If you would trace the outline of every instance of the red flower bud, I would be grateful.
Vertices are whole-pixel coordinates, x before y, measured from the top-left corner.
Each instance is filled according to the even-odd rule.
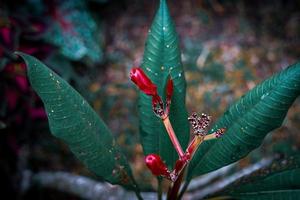
[[[152,83],[152,82],[143,71],[141,68],[132,68],[130,72],[130,77],[131,79],[139,88],[141,90],[146,94],[152,96],[158,95],[157,94],[157,89],[156,85]]]
[[[145,162],[147,166],[151,171],[153,175],[158,176],[164,176],[169,178],[170,177],[170,173],[167,167],[163,161],[161,159],[159,155],[155,154],[150,154],[145,157]]]
[[[173,80],[170,78],[169,78],[167,83],[166,92],[167,101],[171,101],[171,98],[173,94]]]

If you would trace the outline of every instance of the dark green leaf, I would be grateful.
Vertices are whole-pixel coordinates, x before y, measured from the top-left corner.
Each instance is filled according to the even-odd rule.
[[[298,167],[297,169],[289,170],[267,176],[267,177],[261,180],[246,184],[240,184],[240,187],[236,187],[229,196],[239,199],[298,199],[300,195],[300,170]]]
[[[45,106],[49,122],[50,129],[53,135],[61,139],[68,144],[72,152],[94,173],[105,180],[115,184],[120,184],[126,187],[137,189],[132,176],[131,171],[125,157],[120,152],[108,128],[104,123],[79,93],[72,88],[69,84],[57,75],[38,60],[33,57],[22,53],[18,53],[26,62],[28,69],[28,76],[33,88],[41,98]]]
[[[300,169],[298,168],[296,169],[288,170],[270,175],[261,180],[254,181],[253,183],[244,184],[240,184],[240,187],[235,187],[232,192],[235,194],[241,193],[245,193],[263,191],[287,190],[290,189],[300,189]]]
[[[164,91],[168,75],[170,74],[174,82],[174,93],[172,100],[170,119],[176,134],[183,148],[186,148],[189,138],[189,127],[187,119],[187,112],[185,106],[185,101],[186,85],[181,60],[181,56],[178,41],[178,37],[176,33],[175,28],[171,19],[167,5],[165,0],[161,0],[160,5],[155,17],[147,38],[142,66],[145,72],[158,87],[158,91],[161,97],[165,95],[165,91]],[[160,155],[166,162],[169,167],[173,167],[174,164],[178,157],[176,152],[172,145],[170,140],[160,119],[154,115],[152,108],[151,97],[150,97],[140,92],[139,106],[140,120],[140,129],[143,148],[145,154],[156,153]]]
[[[299,199],[300,194],[300,190],[298,189],[296,190],[286,190],[268,191],[264,191],[248,193],[243,193],[239,195],[235,195],[230,198],[230,199],[249,200],[294,200]]]
[[[251,151],[259,146],[267,133],[281,126],[281,124],[289,108],[298,96],[300,91],[300,62],[291,66],[260,84],[250,91],[238,101],[231,106],[212,128],[211,132],[217,129],[223,127],[227,128],[226,134],[218,140],[205,142],[197,151],[194,158],[191,163],[189,168],[188,179],[189,180],[194,176],[203,174],[209,172],[236,161],[247,155]]]
[[[266,168],[263,168],[251,174],[236,181],[220,193],[234,197],[252,197],[267,196],[269,192],[276,193],[281,193],[282,196],[288,194],[298,191],[291,191],[293,190],[300,189],[300,170],[299,166],[300,162],[300,157],[297,155],[286,158],[274,160],[271,165]]]

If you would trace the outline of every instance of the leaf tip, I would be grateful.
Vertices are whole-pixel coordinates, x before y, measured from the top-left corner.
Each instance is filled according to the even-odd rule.
[[[13,54],[18,56],[22,57],[22,58],[27,56],[28,55],[24,53],[19,51],[15,51]]]
[[[13,54],[18,56],[22,58],[24,60],[27,67],[28,74],[29,72],[30,74],[33,68],[34,65],[35,68],[39,67],[40,64],[42,64],[38,59],[33,56],[30,55],[19,51],[15,51]]]
[[[28,68],[28,64],[27,59],[31,57],[31,56],[25,53],[19,51],[15,51],[13,54],[22,58],[25,62]]]

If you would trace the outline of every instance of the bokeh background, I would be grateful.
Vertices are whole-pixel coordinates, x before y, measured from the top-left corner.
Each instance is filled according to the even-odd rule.
[[[46,116],[41,102],[28,83],[24,63],[11,53],[15,51],[22,51],[37,57],[58,73],[81,93],[106,122],[126,154],[132,166],[135,176],[144,190],[152,191],[157,181],[146,168],[143,159],[142,147],[139,142],[137,106],[137,91],[128,78],[130,67],[139,65],[142,59],[145,39],[159,1],[156,0],[1,0],[0,5],[0,193],[12,199],[79,199],[81,198],[62,192],[36,186],[23,189],[24,171],[35,173],[43,171],[65,171],[95,178],[70,152],[62,142],[50,135]],[[300,2],[296,0],[254,0],[250,1],[234,0],[168,0],[170,10],[180,38],[185,74],[188,85],[186,101],[189,112],[195,111],[208,113],[215,120],[224,112],[227,107],[259,82],[300,59]],[[239,162],[241,168],[267,155],[275,153],[289,155],[298,151],[300,147],[300,102],[299,97],[290,110],[282,127],[267,136],[261,148]]]

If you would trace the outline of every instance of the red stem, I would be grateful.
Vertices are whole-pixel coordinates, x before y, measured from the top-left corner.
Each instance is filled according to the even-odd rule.
[[[180,158],[183,158],[184,157],[184,153],[180,144],[176,136],[171,124],[168,116],[162,119],[162,120],[166,129],[170,139]]]
[[[171,188],[169,189],[167,197],[167,200],[176,200],[178,196],[178,192],[180,188],[182,180],[183,180],[184,170],[185,169],[183,169],[181,174],[180,174],[176,180],[173,184]]]
[[[172,171],[171,176],[175,177],[176,180],[180,177],[176,178],[176,176],[181,175],[183,170],[187,165],[192,158],[193,158],[194,154],[200,145],[204,140],[204,138],[205,137],[196,135],[189,144],[189,145],[187,148],[183,158],[178,160],[175,166],[175,169]]]

